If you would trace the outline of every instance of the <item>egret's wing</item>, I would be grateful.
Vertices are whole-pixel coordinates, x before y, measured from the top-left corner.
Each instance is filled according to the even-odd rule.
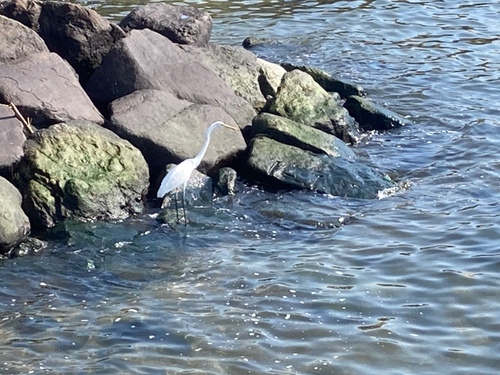
[[[187,159],[182,162],[178,165],[171,169],[162,181],[157,193],[157,198],[162,198],[168,193],[173,190],[182,185],[189,180],[191,174],[194,169],[192,159]]]

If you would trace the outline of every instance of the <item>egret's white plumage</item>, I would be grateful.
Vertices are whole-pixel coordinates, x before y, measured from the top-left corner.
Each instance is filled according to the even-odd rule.
[[[170,170],[162,181],[157,193],[157,198],[164,198],[166,194],[183,185],[183,198],[182,202],[184,207],[185,189],[192,173],[200,163],[206,152],[210,141],[210,135],[215,128],[222,126],[235,130],[237,130],[235,126],[228,125],[220,121],[216,121],[207,129],[205,137],[206,137],[205,141],[199,153],[194,158],[185,160]],[[185,209],[184,210],[185,225],[187,223]]]

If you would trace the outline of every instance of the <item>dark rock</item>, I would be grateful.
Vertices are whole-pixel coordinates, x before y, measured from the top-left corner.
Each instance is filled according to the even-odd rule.
[[[120,219],[141,211],[142,207],[141,197],[148,185],[149,175],[147,165],[141,153],[129,143],[110,131],[88,121],[73,121],[54,125],[47,129],[37,131],[25,142],[25,156],[18,165],[16,178],[25,198],[25,210],[35,226],[51,227],[59,221],[71,218],[81,220]]]
[[[372,198],[377,198],[379,191],[395,186],[392,182],[367,166],[351,159],[314,154],[295,147],[283,144],[263,136],[259,136],[253,139],[250,146],[248,165],[262,181],[272,185],[273,187],[284,188],[305,189],[333,195],[335,196],[361,198],[365,199]]]
[[[362,129],[366,131],[376,130],[379,131],[383,131],[407,125],[411,122],[398,114],[372,102],[365,98],[357,96],[349,96],[344,105],[349,112],[351,116],[353,116],[359,124]]]
[[[22,241],[30,232],[30,223],[28,218],[21,208],[22,201],[22,197],[18,190],[7,180],[0,176],[0,254],[6,254],[16,245]]]
[[[190,6],[174,6],[163,3],[152,3],[142,6],[136,7],[120,22],[119,26],[128,31],[132,29],[143,29],[147,28],[157,32],[171,40],[172,42],[181,44],[206,45],[209,43],[212,27],[212,18],[208,12],[194,8]]]
[[[0,65],[0,101],[7,103],[13,102],[25,117],[30,117],[34,126],[39,127],[45,127],[55,123],[75,119],[84,119],[101,124],[105,121],[78,82],[77,76],[69,64],[56,54],[52,53],[37,53],[21,61],[9,64]]]
[[[32,29],[35,31],[38,31],[38,21],[41,11],[41,6],[40,2],[32,0],[9,0],[11,1],[6,1],[0,4],[0,14],[15,20]]]
[[[126,35],[122,29],[106,20],[93,10],[86,8],[81,5],[57,1],[43,1],[39,21],[39,33],[51,51],[55,52],[70,63],[79,75],[80,82],[85,83],[115,42]]]
[[[178,163],[185,159],[194,157],[200,150],[205,139],[205,132],[209,125],[216,121],[222,121],[235,126],[234,120],[222,109],[214,106],[194,104],[177,99],[171,94],[155,90],[140,90],[117,100],[110,104],[111,121],[109,125],[112,130],[129,141],[142,151],[150,167],[152,176],[156,176],[167,163]],[[208,150],[198,169],[203,172],[211,174],[221,167],[233,161],[240,153],[246,149],[246,144],[240,131],[234,131],[224,128],[219,128],[212,133]]]
[[[356,143],[359,137],[359,132],[356,122],[349,115],[346,109],[338,105],[334,98],[316,83],[310,75],[299,70],[294,70],[285,74],[279,87],[275,98],[269,102],[268,112],[285,117],[297,122],[312,126],[332,134],[343,140],[345,143]]]
[[[117,42],[88,82],[86,88],[91,98],[102,104],[107,104],[114,100],[129,94],[137,90],[150,89],[155,89],[169,92],[180,99],[199,104],[208,104],[223,108],[237,123],[242,128],[250,124],[255,112],[250,104],[235,94],[228,85],[209,68],[194,57],[166,38],[148,29],[142,30],[132,30],[127,37]]]
[[[23,59],[33,54],[41,52],[50,52],[41,37],[39,37],[37,33],[20,23],[12,19],[0,15],[0,27],[2,38],[0,38],[0,64],[13,62],[14,61]]]
[[[243,40],[242,45],[245,48],[249,49],[259,45],[266,44],[276,44],[276,41],[272,39],[263,38],[259,38],[251,36],[249,36]]]
[[[254,108],[259,111],[265,106],[266,100],[260,89],[259,80],[261,73],[261,69],[254,54],[240,47],[212,44],[205,48],[201,48],[192,46],[181,46],[181,48],[203,63],[211,69],[230,86],[233,91],[239,96],[251,103]]]
[[[355,154],[346,144],[336,137],[332,135],[311,127],[282,117],[267,113],[261,113],[254,118],[252,126],[253,135],[264,135],[277,141],[283,143],[316,153],[328,155],[334,157],[355,158]]]
[[[222,196],[230,195],[234,195],[236,191],[237,172],[234,169],[227,167],[223,168],[222,167],[214,177],[216,189],[218,194]]]
[[[329,92],[336,92],[344,99],[351,95],[365,96],[364,89],[360,86],[356,84],[349,83],[332,76],[328,73],[320,69],[315,68],[306,66],[296,66],[292,64],[287,63],[283,63],[282,66],[288,71],[292,71],[297,69],[307,73],[312,76],[315,81],[324,89]]]
[[[28,237],[22,242],[13,249],[12,248],[11,254],[14,256],[19,256],[32,255],[44,250],[48,247],[48,242],[32,237]]]
[[[0,105],[0,173],[5,173],[20,160],[24,153],[23,150],[23,146],[26,139],[23,130],[23,126],[14,115],[12,109],[5,105]]]

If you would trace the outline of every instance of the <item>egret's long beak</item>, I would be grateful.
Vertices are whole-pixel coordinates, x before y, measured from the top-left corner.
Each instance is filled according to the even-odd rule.
[[[223,126],[233,130],[238,130],[238,128],[234,126],[223,123],[222,124]]]

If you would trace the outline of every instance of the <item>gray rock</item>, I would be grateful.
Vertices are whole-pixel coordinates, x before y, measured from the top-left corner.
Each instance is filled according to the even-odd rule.
[[[30,223],[28,218],[21,208],[22,201],[22,197],[18,190],[7,180],[0,176],[0,254],[6,254],[16,245],[22,241],[30,232]]]
[[[71,218],[80,220],[119,219],[141,211],[142,207],[141,197],[148,185],[149,174],[147,165],[141,153],[128,142],[120,138],[113,132],[91,122],[74,120],[70,122],[57,124],[36,132],[26,141],[24,157],[18,165],[16,178],[25,198],[25,209],[33,224],[42,227],[51,227],[57,222]]]
[[[194,157],[199,151],[205,139],[205,131],[211,123],[219,120],[235,126],[234,120],[221,108],[209,105],[192,104],[178,99],[171,94],[155,90],[140,90],[115,101],[110,104],[111,121],[109,127],[118,134],[129,141],[142,151],[150,167],[153,177],[168,163],[178,163],[185,159]],[[240,131],[232,131],[226,128],[219,128],[212,133],[210,144],[206,154],[198,168],[202,172],[211,174],[221,167],[231,162],[242,152],[246,149],[246,144]]]
[[[210,14],[204,10],[200,10],[190,6],[174,6],[163,3],[153,3],[142,6],[139,6],[133,9],[119,24],[124,30],[128,31],[132,29],[142,29],[147,28],[157,32],[171,40],[172,42],[181,44],[206,45],[209,43],[213,23]]]
[[[35,31],[38,31],[38,21],[41,11],[41,6],[40,2],[33,0],[11,0],[9,1],[5,1],[0,4],[0,14],[15,20],[32,29]]]
[[[248,51],[241,47],[212,44],[205,48],[199,48],[192,46],[181,46],[185,51],[196,57],[212,70],[229,85],[236,94],[251,103],[254,108],[259,111],[265,106],[266,102],[265,98],[261,91],[259,83],[259,78],[261,74],[261,69],[256,57],[253,53]]]
[[[17,163],[24,154],[23,147],[26,138],[23,131],[23,126],[20,122],[14,115],[12,109],[5,105],[0,105],[0,173],[7,170]]]
[[[283,117],[267,113],[261,113],[254,118],[252,126],[253,135],[264,135],[277,141],[283,143],[316,153],[328,155],[332,157],[355,158],[355,154],[346,144],[336,137],[332,135],[306,125],[292,121]]]
[[[359,138],[359,132],[356,122],[349,115],[346,109],[338,105],[334,98],[316,83],[310,75],[299,70],[294,70],[285,74],[279,87],[275,98],[270,101],[268,109],[269,112],[285,117],[300,123],[306,124],[330,133],[336,136],[347,143],[356,143]]]
[[[267,61],[259,58],[257,58],[257,64],[259,65],[260,69],[259,83],[262,94],[266,97],[268,96],[275,97],[284,74],[287,73],[285,69],[279,65]]]
[[[214,176],[216,189],[218,194],[222,196],[230,195],[234,195],[236,191],[237,172],[233,169],[229,167],[225,167],[220,169],[216,175]]]
[[[292,71],[298,69],[311,75],[316,82],[324,89],[329,92],[335,92],[339,94],[341,98],[346,98],[351,95],[365,96],[364,89],[359,85],[347,82],[340,79],[332,76],[328,73],[320,69],[306,66],[298,66],[291,64],[287,63],[283,63],[282,66],[288,71]]]
[[[237,123],[242,128],[250,124],[255,112],[249,103],[235,94],[227,84],[212,70],[175,44],[159,34],[147,29],[142,30],[132,30],[127,37],[117,42],[104,59],[102,65],[97,69],[88,82],[86,88],[90,96],[98,103],[105,104],[138,90],[155,89],[168,92],[181,99],[198,104],[208,104],[223,108]]]
[[[389,130],[395,128],[404,126],[410,124],[410,121],[398,114],[372,102],[365,98],[357,96],[349,96],[344,105],[349,112],[351,116],[353,116],[363,130],[368,131],[374,130],[381,131]]]
[[[51,51],[55,52],[70,63],[77,72],[82,83],[86,82],[95,69],[101,62],[103,57],[107,54],[114,43],[126,35],[122,29],[106,20],[93,10],[86,8],[81,5],[57,1],[43,1],[39,21],[39,33]]]
[[[12,102],[16,105],[24,117],[30,117],[34,126],[39,127],[45,127],[55,123],[75,119],[84,119],[98,123],[103,125],[104,120],[80,85],[76,74],[69,64],[55,53],[37,53],[21,61],[9,64],[0,65],[0,100],[6,103]]]
[[[37,33],[20,23],[12,19],[0,15],[0,27],[2,38],[0,38],[0,64],[7,63],[22,59],[36,53],[49,51],[42,38],[39,37]]]
[[[380,190],[395,186],[392,182],[367,166],[354,160],[339,157],[335,158],[314,154],[296,147],[283,144],[263,136],[259,136],[253,139],[250,146],[249,156],[247,161],[248,165],[262,181],[278,188],[283,188],[305,189],[337,196],[368,199],[377,197]]]

